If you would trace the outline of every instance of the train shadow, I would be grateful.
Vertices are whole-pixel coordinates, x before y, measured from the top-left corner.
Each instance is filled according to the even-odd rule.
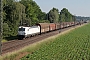
[[[16,36],[12,36],[4,38],[8,41],[15,40],[19,38]]]

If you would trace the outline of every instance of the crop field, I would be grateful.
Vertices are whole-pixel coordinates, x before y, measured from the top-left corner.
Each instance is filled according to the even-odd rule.
[[[44,44],[38,49],[36,50],[31,54],[26,55],[25,57],[21,58],[21,60],[90,60],[90,24],[88,24],[84,26],[74,30],[64,35],[62,35],[54,40],[54,41],[50,43]]]

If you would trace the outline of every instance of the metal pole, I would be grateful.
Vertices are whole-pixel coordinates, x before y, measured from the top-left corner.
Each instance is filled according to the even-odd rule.
[[[76,15],[74,15],[74,27],[76,24],[76,17],[75,19]]]
[[[3,6],[2,1],[4,0],[0,0],[0,56],[2,53],[2,45],[1,40],[2,42],[2,37],[3,27],[2,29],[3,23],[3,14],[2,16],[3,10]]]
[[[60,15],[60,28],[59,33],[61,33],[61,29],[63,28],[61,28],[62,22],[62,17]]]
[[[47,14],[47,21],[48,19],[48,12]]]

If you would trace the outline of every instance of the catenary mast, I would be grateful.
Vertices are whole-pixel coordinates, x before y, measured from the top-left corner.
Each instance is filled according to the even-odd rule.
[[[2,1],[4,0],[0,0],[0,56],[2,52],[2,42],[1,44],[2,37],[3,27],[2,29],[3,23],[3,14],[2,16],[3,12],[3,5]]]

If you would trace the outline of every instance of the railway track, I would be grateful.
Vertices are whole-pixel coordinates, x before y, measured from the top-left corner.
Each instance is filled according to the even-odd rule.
[[[22,40],[15,40],[3,43],[2,44],[2,55],[6,53],[10,52],[21,49],[22,47],[23,49],[23,47],[28,45],[42,40],[51,36],[55,35],[59,33],[59,30],[55,30],[57,31],[54,31],[47,33],[39,35],[29,38]],[[69,27],[61,30],[62,32],[67,30],[71,28],[74,28],[76,26],[71,26],[73,27]]]

